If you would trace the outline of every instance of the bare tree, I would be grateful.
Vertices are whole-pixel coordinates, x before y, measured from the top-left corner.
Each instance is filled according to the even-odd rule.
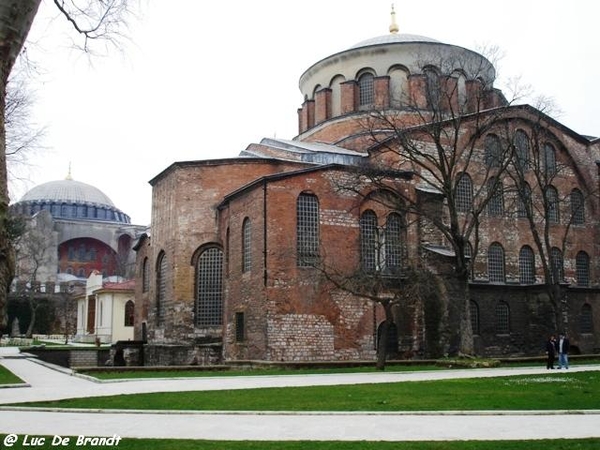
[[[39,8],[41,0],[0,0],[0,327],[6,327],[6,307],[7,295],[15,270],[15,256],[8,235],[8,207],[9,199],[7,185],[6,97],[8,81],[16,60],[23,47]],[[128,0],[54,0],[54,4],[79,36],[84,40],[80,47],[89,52],[91,42],[103,43],[110,46],[118,42],[118,38],[123,36],[123,31],[126,25],[130,9]]]
[[[26,337],[31,337],[35,326],[37,311],[43,299],[47,298],[46,287],[42,288],[40,277],[47,275],[48,267],[53,267],[52,260],[54,244],[53,239],[53,228],[52,219],[48,212],[44,211],[39,213],[28,221],[25,232],[19,237],[15,244],[19,272],[17,276],[17,295],[27,299],[31,315],[31,319],[26,332]]]

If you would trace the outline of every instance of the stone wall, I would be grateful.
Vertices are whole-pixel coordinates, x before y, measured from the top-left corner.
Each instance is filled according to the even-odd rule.
[[[322,316],[318,316],[302,314],[287,314],[272,317],[267,320],[267,331],[269,338],[269,343],[267,353],[267,360],[276,361],[322,361],[333,360],[335,355],[333,326]]]

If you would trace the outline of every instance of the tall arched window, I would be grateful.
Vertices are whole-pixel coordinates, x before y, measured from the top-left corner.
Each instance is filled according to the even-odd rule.
[[[473,189],[471,177],[466,173],[460,173],[457,178],[457,181],[455,195],[456,208],[458,212],[468,212],[472,210],[473,206]]]
[[[528,212],[532,214],[532,208],[531,200],[532,196],[531,189],[528,183],[524,182],[518,190],[517,195],[517,218],[525,218],[529,217]]]
[[[156,279],[156,313],[157,325],[161,326],[164,324],[165,314],[166,290],[167,266],[167,259],[165,253],[161,252],[158,257],[156,269],[157,274]]]
[[[428,67],[424,69],[424,73],[426,80],[426,97],[428,105],[427,106],[435,112],[439,112],[440,106],[441,90],[439,78],[437,71],[432,67]]]
[[[488,249],[488,278],[490,282],[505,282],[505,270],[504,251],[502,246],[498,243],[492,243]]]
[[[515,146],[515,165],[520,172],[525,172],[529,170],[530,160],[530,152],[529,139],[526,133],[521,130],[517,130],[515,134],[514,142]]]
[[[367,72],[361,75],[358,80],[359,92],[359,107],[363,107],[372,106],[374,103],[374,74]]]
[[[489,178],[487,183],[488,193],[489,198],[487,206],[488,214],[491,216],[502,216],[504,213],[504,205],[503,186],[502,181],[498,180],[494,177]]]
[[[377,215],[371,210],[367,210],[360,216],[360,232],[361,254],[361,265],[363,271],[370,272],[375,272],[378,268],[378,243],[379,239],[378,236]]]
[[[124,326],[129,327],[134,326],[135,310],[135,305],[133,301],[132,300],[128,300],[125,305],[125,309]]]
[[[384,238],[385,238],[385,243],[384,247],[385,251],[385,272],[392,274],[398,274],[402,271],[404,256],[404,251],[405,247],[404,242],[404,225],[402,216],[397,213],[391,213],[387,219]]]
[[[195,320],[196,326],[218,326],[222,324],[223,282],[223,253],[221,249],[217,247],[210,247],[201,252],[196,262],[196,291]]]
[[[501,301],[496,304],[495,311],[495,328],[496,334],[510,334],[510,310],[508,304],[505,302]]]
[[[593,320],[592,309],[591,305],[586,303],[581,307],[579,326],[580,324],[580,333],[584,334],[593,333]]]
[[[502,160],[500,140],[496,135],[492,134],[488,134],[485,138],[484,145],[484,154],[485,162],[486,166],[490,168],[495,167],[500,167]]]
[[[534,253],[531,247],[527,246],[523,246],[519,253],[519,282],[522,284],[535,284],[535,262]]]
[[[318,199],[315,195],[303,193],[298,196],[297,203],[297,265],[300,267],[311,267],[315,265],[318,260],[319,254],[319,208]]]
[[[242,272],[247,272],[251,270],[251,265],[252,261],[251,256],[251,238],[252,240],[251,231],[251,223],[249,218],[245,218],[243,222],[242,229]]]
[[[589,269],[590,271],[589,257],[587,253],[583,251],[579,251],[576,256],[576,282],[577,286],[589,286],[590,276]]]
[[[345,80],[344,76],[338,75],[332,79],[330,86],[331,92],[331,116],[334,117],[341,115],[341,85]]]
[[[478,305],[475,301],[471,300],[469,302],[470,316],[471,326],[473,335],[479,335],[480,331],[479,318],[479,307]]]
[[[554,147],[550,143],[545,143],[543,149],[543,153],[542,157],[543,169],[547,177],[551,177],[555,174],[557,169],[556,164],[556,155]]]
[[[561,283],[564,279],[564,273],[563,256],[561,250],[554,246],[551,250],[550,257],[551,281],[554,283]]]
[[[571,211],[571,219],[573,225],[583,225],[585,222],[585,211],[584,198],[583,193],[578,189],[576,188],[571,191],[570,197]]]
[[[148,292],[150,284],[149,279],[148,259],[147,257],[143,259],[142,268],[142,292]]]
[[[548,186],[545,191],[545,196],[547,212],[547,219],[549,223],[556,224],[560,223],[559,210],[558,191],[552,186]]]

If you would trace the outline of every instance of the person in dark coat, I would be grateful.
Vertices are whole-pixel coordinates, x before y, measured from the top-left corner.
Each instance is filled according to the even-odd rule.
[[[563,368],[568,369],[569,367],[568,355],[570,348],[570,342],[565,332],[559,335],[559,339],[557,343],[558,359],[559,365],[559,369]]]
[[[546,344],[547,364],[547,369],[554,369],[554,363],[556,352],[556,343],[555,336],[551,335],[548,340]]]

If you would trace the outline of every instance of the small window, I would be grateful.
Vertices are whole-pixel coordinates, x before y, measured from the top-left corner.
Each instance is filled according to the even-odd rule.
[[[378,243],[379,239],[378,235],[377,216],[372,210],[367,210],[360,216],[360,233],[361,255],[361,268],[366,272],[375,272],[378,268]]]
[[[535,264],[534,253],[530,246],[525,246],[520,249],[519,255],[519,282],[522,284],[535,284]]]
[[[588,287],[590,279],[589,272],[590,267],[588,254],[583,251],[579,251],[576,256],[576,282],[577,286]]]
[[[499,243],[494,243],[489,246],[488,252],[488,278],[490,282],[498,282],[505,283],[505,270],[504,251],[502,247]]]
[[[548,186],[546,189],[545,194],[547,214],[547,219],[549,223],[553,224],[557,224],[560,222],[559,211],[558,191],[552,186]]]
[[[517,193],[517,218],[525,218],[529,217],[529,214],[532,214],[532,206],[531,201],[532,195],[530,186],[526,183],[523,183]]]
[[[456,211],[465,213],[471,211],[473,207],[473,189],[471,177],[465,173],[459,174],[458,179],[456,186],[455,197]]]
[[[591,305],[587,304],[582,305],[580,316],[580,333],[584,333],[586,334],[593,333],[593,322],[592,309]]]
[[[488,181],[487,185],[488,189],[488,194],[489,198],[487,207],[489,216],[502,216],[504,213],[504,206],[503,185],[501,181],[494,177],[491,177]]]
[[[245,328],[244,313],[242,312],[236,312],[235,315],[235,338],[236,342],[243,342],[245,339]]]
[[[128,300],[125,305],[125,309],[124,326],[129,327],[130,327],[134,326],[135,308],[134,302],[132,300]]]
[[[150,282],[149,277],[148,263],[148,259],[147,257],[143,259],[142,268],[142,292],[145,292],[144,293],[149,291]]]
[[[242,273],[249,272],[251,269],[251,265],[252,261],[251,256],[251,240],[252,236],[251,223],[249,219],[245,217],[242,227]]]
[[[156,321],[159,326],[163,325],[165,317],[166,288],[167,266],[167,259],[165,254],[162,251],[159,255],[157,264],[156,285]]]
[[[319,206],[317,196],[303,193],[298,196],[297,203],[297,264],[301,267],[312,267],[317,263],[319,255]]]
[[[358,81],[359,91],[359,106],[362,107],[370,106],[374,104],[374,78],[373,74],[369,73],[365,73],[360,76]]]
[[[493,134],[491,134],[486,136],[484,144],[485,151],[484,155],[485,163],[488,168],[500,167],[502,162],[501,147],[499,137]]]
[[[543,166],[545,174],[549,178],[556,174],[557,169],[556,164],[556,156],[554,147],[550,144],[546,143],[543,148]]]
[[[515,165],[519,172],[525,172],[529,170],[530,160],[530,154],[529,139],[526,133],[521,130],[517,130],[516,132],[514,141],[515,145]]]
[[[497,304],[495,310],[495,328],[496,334],[510,334],[510,312],[508,304],[502,301]]]
[[[559,283],[564,281],[564,272],[563,255],[559,248],[553,247],[551,250],[550,259],[551,279],[552,283]]]
[[[584,197],[582,193],[579,189],[573,189],[570,195],[572,225],[583,225],[585,222],[585,214]]]

